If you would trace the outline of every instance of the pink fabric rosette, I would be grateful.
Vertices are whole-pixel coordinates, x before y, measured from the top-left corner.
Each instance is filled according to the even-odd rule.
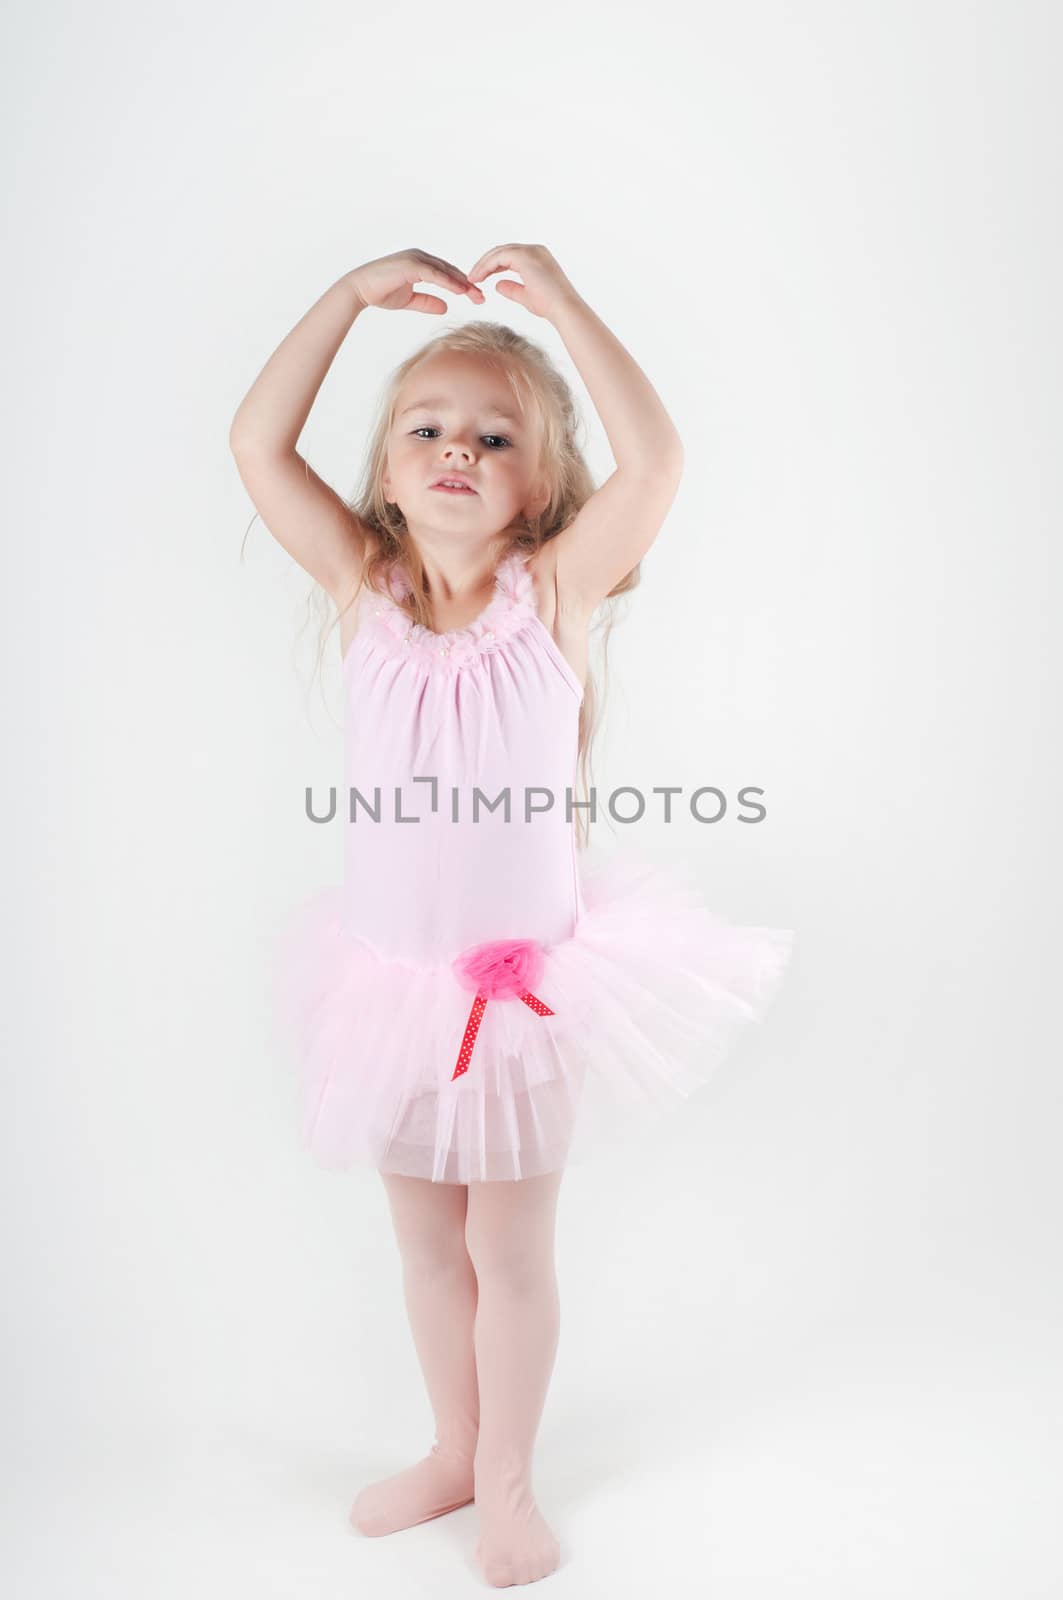
[[[474,991],[475,995],[451,1082],[467,1071],[476,1037],[488,1000],[519,998],[539,1015],[555,1015],[553,1011],[530,990],[540,979],[543,968],[543,946],[533,939],[488,941],[469,948],[452,961],[452,971],[463,988]]]

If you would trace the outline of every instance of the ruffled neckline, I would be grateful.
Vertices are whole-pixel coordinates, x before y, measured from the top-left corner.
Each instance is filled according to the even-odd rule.
[[[464,627],[439,633],[411,619],[397,602],[412,591],[412,584],[401,562],[393,565],[388,582],[393,598],[377,591],[366,591],[367,624],[377,623],[373,637],[392,654],[415,659],[440,668],[464,666],[493,649],[536,616],[533,578],[527,567],[527,555],[516,549],[503,558],[496,567],[493,596],[481,613]]]

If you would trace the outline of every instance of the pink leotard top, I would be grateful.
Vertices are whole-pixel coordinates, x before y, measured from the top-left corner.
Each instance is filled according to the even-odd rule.
[[[493,599],[471,625],[441,634],[411,622],[396,602],[367,588],[360,593],[358,627],[344,658],[345,785],[340,810],[344,823],[344,919],[347,930],[387,959],[424,967],[446,964],[471,945],[495,939],[530,938],[549,946],[572,937],[583,910],[574,821],[566,815],[568,796],[575,798],[578,719],[584,689],[535,610],[533,579],[522,552],[512,552],[498,564]],[[404,569],[395,567],[390,587],[397,600],[410,588]]]

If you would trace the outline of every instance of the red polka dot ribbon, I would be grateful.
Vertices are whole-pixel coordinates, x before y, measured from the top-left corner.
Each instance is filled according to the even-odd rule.
[[[468,1070],[475,1041],[488,1000],[518,998],[539,1015],[555,1015],[553,1011],[530,990],[538,982],[543,968],[543,947],[535,940],[503,940],[489,942],[471,947],[459,955],[452,964],[452,970],[463,987],[474,991],[475,995],[451,1082]]]

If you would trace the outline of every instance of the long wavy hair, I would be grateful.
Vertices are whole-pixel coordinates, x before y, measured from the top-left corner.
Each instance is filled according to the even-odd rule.
[[[307,598],[308,610],[319,622],[316,670],[320,669],[328,636],[355,602],[362,585],[385,594],[393,563],[402,562],[413,589],[399,604],[413,622],[432,626],[423,565],[399,505],[386,499],[381,485],[399,392],[408,376],[437,352],[461,352],[482,358],[506,381],[520,411],[539,415],[539,474],[550,497],[534,518],[522,517],[499,533],[498,562],[517,549],[530,555],[564,531],[596,489],[578,438],[583,426],[570,387],[545,350],[507,325],[486,320],[448,329],[409,354],[385,383],[358,488],[346,504],[369,533],[362,577],[345,603],[337,609],[328,593],[316,582]],[[592,782],[592,749],[604,704],[609,639],[616,620],[615,601],[638,586],[642,576],[638,564],[612,588],[592,618],[587,682],[579,716],[577,751],[577,792],[586,802]],[[577,841],[585,849],[590,839],[585,805],[575,812]],[[595,679],[595,646],[601,658],[601,683]]]

